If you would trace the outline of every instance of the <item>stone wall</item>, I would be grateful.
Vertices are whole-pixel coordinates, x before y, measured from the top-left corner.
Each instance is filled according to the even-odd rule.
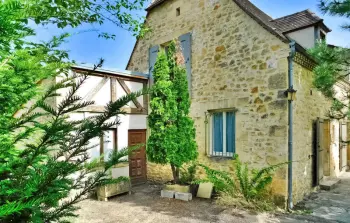
[[[302,200],[304,196],[313,190],[312,183],[312,175],[313,171],[312,166],[313,142],[312,143],[313,135],[313,123],[318,118],[326,118],[328,108],[329,110],[330,103],[321,93],[314,88],[312,84],[313,78],[313,72],[294,62],[294,87],[297,91],[297,99],[293,103],[293,110],[294,114],[293,125],[293,149],[293,160],[295,161],[293,164],[293,200],[296,202]]]
[[[261,167],[287,161],[287,101],[284,97],[283,92],[287,87],[287,75],[288,67],[287,58],[289,51],[289,46],[267,31],[238,7],[232,0],[195,0],[191,1],[181,0],[173,0],[164,3],[150,12],[147,19],[147,23],[154,31],[138,42],[127,69],[144,72],[148,72],[148,51],[150,47],[159,44],[165,43],[185,33],[192,32],[192,98],[191,115],[195,122],[200,162],[220,170],[232,170],[232,160],[208,158],[208,148],[206,148],[205,112],[210,109],[231,108],[237,108],[236,121],[236,151],[243,161],[250,163],[252,167]],[[149,163],[148,168],[148,176],[150,180],[162,181],[171,180],[170,168],[166,166],[161,166]],[[286,196],[286,168],[281,168],[274,179],[274,192]],[[182,14],[176,17],[176,10],[179,6]]]

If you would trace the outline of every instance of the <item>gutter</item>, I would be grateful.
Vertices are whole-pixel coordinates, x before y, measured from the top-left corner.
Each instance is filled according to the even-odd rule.
[[[289,44],[290,48],[290,52],[288,58],[288,88],[286,92],[288,96],[288,205],[287,203],[288,207],[289,210],[293,208],[293,172],[292,168],[293,154],[293,102],[294,98],[293,96],[296,92],[296,91],[293,87],[293,59],[295,55],[296,51],[296,44],[294,40],[292,40]]]

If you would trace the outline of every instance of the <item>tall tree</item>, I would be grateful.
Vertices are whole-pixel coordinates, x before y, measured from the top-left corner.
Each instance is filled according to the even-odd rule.
[[[173,174],[174,182],[178,184],[179,178],[179,170],[183,164],[196,159],[198,155],[195,139],[195,130],[193,121],[189,116],[190,102],[187,79],[186,70],[177,64],[176,44],[173,41],[167,48],[167,54],[162,50],[159,54],[153,71],[154,77],[154,85],[152,90],[150,106],[151,106],[151,112],[148,118],[151,134],[148,141],[147,148],[148,159],[152,162],[160,164],[170,164]]]
[[[88,164],[89,157],[88,152],[90,140],[95,137],[101,137],[106,129],[119,123],[110,119],[123,114],[121,107],[146,92],[133,93],[107,105],[104,113],[92,118],[75,121],[69,120],[69,113],[94,103],[82,101],[80,96],[75,93],[88,77],[84,76],[68,76],[69,67],[73,64],[69,59],[67,52],[59,49],[60,44],[70,35],[53,36],[52,41],[41,43],[29,42],[27,37],[36,35],[34,29],[28,25],[33,23],[45,25],[54,24],[61,28],[70,27],[77,27],[84,23],[101,24],[108,20],[121,27],[141,36],[145,30],[141,21],[131,15],[132,11],[142,8],[144,0],[67,0],[63,1],[57,0],[0,0],[0,161],[0,222],[67,222],[66,217],[73,216],[76,209],[75,204],[85,198],[87,194],[97,186],[115,182],[126,179],[110,180],[105,173],[113,164],[124,161],[122,157],[128,154],[129,150],[123,150],[112,154],[108,162],[104,163],[94,162]],[[58,107],[50,105],[49,101],[59,95],[58,90],[63,88],[69,88],[68,93]],[[46,79],[52,79],[59,75],[64,75],[64,79],[51,86],[46,86]],[[116,34],[110,33],[98,33],[103,38],[113,38]],[[15,115],[21,109],[23,114]],[[102,62],[94,68],[101,67]]]
[[[346,94],[341,97],[337,96],[334,88],[335,84],[349,77],[350,73],[349,71],[350,61],[350,49],[337,46],[328,45],[326,41],[319,41],[315,48],[310,49],[309,52],[317,61],[317,65],[314,70],[315,75],[314,78],[314,86],[333,102],[328,115],[332,118],[341,119],[346,117],[350,117],[350,105],[348,99],[350,99],[350,92],[346,92]],[[344,0],[340,1],[334,0],[320,0],[319,5],[320,10],[325,14],[344,17],[348,19],[350,16],[350,0]],[[341,26],[346,30],[350,30],[350,25],[346,23]]]

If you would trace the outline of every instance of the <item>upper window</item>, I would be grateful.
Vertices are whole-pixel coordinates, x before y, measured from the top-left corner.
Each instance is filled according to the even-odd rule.
[[[226,111],[222,112],[216,112],[212,113],[211,118],[211,129],[210,138],[211,144],[210,155],[212,156],[233,157],[235,150],[235,111]]]
[[[180,7],[176,9],[176,16],[180,16],[181,13],[180,8]]]

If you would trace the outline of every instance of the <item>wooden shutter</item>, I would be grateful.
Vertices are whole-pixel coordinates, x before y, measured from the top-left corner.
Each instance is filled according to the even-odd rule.
[[[153,72],[154,66],[156,62],[159,50],[159,46],[157,45],[152,47],[149,50],[149,67],[150,81],[150,85],[153,85],[154,80],[153,77]]]
[[[235,113],[233,112],[227,112],[226,115],[226,152],[234,153],[235,151]]]
[[[185,65],[186,67],[189,93],[191,96],[191,85],[192,87],[191,80],[192,82],[191,73],[191,43],[192,35],[190,32],[179,37],[179,40],[181,44],[183,54],[185,61]]]
[[[214,113],[213,118],[213,150],[215,156],[216,154],[217,153],[222,153],[223,151],[223,113]]]

